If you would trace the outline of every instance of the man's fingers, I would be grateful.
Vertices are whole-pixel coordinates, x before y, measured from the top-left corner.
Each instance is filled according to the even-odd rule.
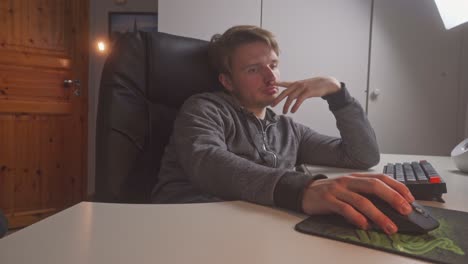
[[[384,182],[389,186],[396,190],[399,194],[403,196],[409,203],[413,202],[415,199],[406,185],[386,175],[379,175],[381,176],[376,176]]]
[[[294,99],[291,95],[289,95],[286,101],[283,106],[283,114],[287,114],[290,105]]]
[[[333,212],[342,216],[349,222],[365,230],[369,228],[370,227],[368,222],[365,216],[356,210],[354,207],[347,203],[339,200],[335,199],[332,204],[331,209]]]
[[[354,192],[370,194],[378,196],[389,204],[399,212],[404,215],[408,214],[412,211],[412,207],[404,197],[398,192],[390,186],[385,183],[384,180],[385,175],[381,175],[384,177],[357,177],[349,181],[348,186],[349,189]]]
[[[357,193],[351,192],[342,192],[337,195],[337,198],[348,204],[352,205],[355,209],[364,215],[383,230],[386,234],[393,234],[398,230],[395,224],[384,214],[370,201],[368,199]]]
[[[300,97],[296,99],[296,101],[291,110],[292,113],[294,113],[298,110],[301,105],[305,100],[307,97],[304,96],[300,96]]]
[[[289,88],[294,82],[281,81],[279,82],[274,83],[278,86],[282,87]]]
[[[300,87],[299,83],[295,82],[277,82],[274,84],[281,87],[285,87],[286,89],[282,91],[278,97],[276,97],[271,106],[275,107],[279,102],[280,102],[287,96],[291,93],[295,91],[298,87]]]
[[[293,91],[288,95],[288,97],[283,107],[283,114],[287,114],[287,113],[289,110],[289,108],[293,101],[298,97],[304,92],[304,88],[291,88],[289,89]]]
[[[277,105],[280,102],[294,90],[290,89],[285,89],[287,90],[283,90],[275,99],[272,104],[273,107]]]
[[[355,173],[350,175],[360,177],[375,177],[386,183],[387,185],[391,187],[395,190],[406,199],[410,203],[414,201],[415,199],[406,185],[384,174],[369,174],[359,173]]]
[[[323,89],[318,89],[321,87],[311,86],[307,83],[303,81],[298,81],[294,82],[276,82],[275,85],[285,87],[287,88],[279,94],[272,103],[271,106],[275,107],[276,105],[287,97],[288,97],[288,101],[287,101],[283,108],[283,113],[286,114],[289,110],[289,108],[293,101],[297,99],[296,103],[291,110],[292,113],[295,113],[303,102],[305,99],[313,97],[318,97],[323,95]]]

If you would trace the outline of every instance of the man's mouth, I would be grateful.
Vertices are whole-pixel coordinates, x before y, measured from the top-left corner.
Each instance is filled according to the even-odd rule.
[[[271,95],[272,95],[276,94],[279,90],[277,86],[269,86],[264,90],[266,94]]]

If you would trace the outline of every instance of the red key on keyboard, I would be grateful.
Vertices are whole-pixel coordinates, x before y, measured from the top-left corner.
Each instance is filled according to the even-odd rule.
[[[441,178],[438,176],[433,176],[429,178],[429,182],[432,183],[441,183]]]

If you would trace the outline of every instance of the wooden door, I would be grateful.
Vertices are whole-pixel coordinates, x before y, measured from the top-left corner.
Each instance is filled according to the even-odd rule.
[[[25,226],[76,203],[84,199],[87,181],[86,166],[87,97],[88,41],[88,0],[0,0],[0,207],[9,218],[10,228]],[[74,83],[65,87],[64,80],[79,80],[80,84]]]

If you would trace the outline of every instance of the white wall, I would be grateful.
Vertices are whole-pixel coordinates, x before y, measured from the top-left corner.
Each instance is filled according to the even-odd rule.
[[[461,84],[461,88],[464,93],[461,98],[464,100],[466,105],[465,110],[465,129],[464,138],[468,138],[468,23],[466,23],[462,26],[464,27],[464,31],[462,43],[463,48],[462,67],[462,71],[461,77],[462,75]]]
[[[445,30],[434,2],[422,0],[415,1],[399,0],[375,0],[374,3],[370,76],[370,93],[380,90],[380,96],[369,99],[368,116],[377,134],[380,150],[385,153],[437,155],[449,155],[453,147],[459,142],[464,130],[464,104],[460,82],[462,75],[461,61],[462,41],[462,32],[460,28]]]
[[[465,122],[465,133],[464,137],[467,138],[468,138],[468,105],[467,103],[466,112],[465,117],[466,115]],[[466,85],[465,87],[467,87]]]
[[[90,34],[89,74],[88,87],[89,93],[88,120],[88,194],[94,193],[95,165],[95,138],[97,106],[97,101],[99,90],[99,86],[102,68],[106,57],[96,52],[96,41],[99,39],[107,39],[108,29],[108,12],[112,11],[127,12],[157,12],[158,8],[158,0],[128,0],[126,5],[116,5],[113,0],[101,0],[97,1],[90,1],[90,26],[89,30]]]
[[[371,0],[350,1],[346,0],[292,0],[288,1],[278,0],[240,0],[236,1],[226,0],[159,0],[159,31],[179,35],[209,40],[214,33],[221,33],[233,25],[250,24],[261,26],[272,31],[278,39],[281,52],[280,57],[281,76],[283,80],[296,80],[313,77],[320,75],[333,76],[346,82],[352,94],[364,105],[366,101],[367,66],[371,7]],[[323,133],[333,135],[338,135],[334,118],[328,109],[326,102],[320,99],[306,101],[296,114],[291,114],[296,121],[306,124]],[[279,104],[274,110],[280,113],[283,104]]]
[[[180,0],[160,0],[158,8],[160,12],[158,17],[159,31],[172,34],[188,37],[210,40],[212,36],[217,33],[222,33],[231,26],[242,24],[256,25],[260,26],[261,0],[239,0],[235,1],[227,0],[198,0],[194,1]]]
[[[371,17],[371,0],[306,0],[263,0],[262,27],[273,32],[277,38],[280,48],[280,59],[281,79],[285,81],[294,81],[319,76],[332,76],[345,83],[351,95],[359,101],[364,108],[366,104],[367,75],[369,46],[369,33]],[[339,136],[335,118],[328,109],[328,104],[320,98],[313,98],[304,102],[296,113],[289,115],[296,121],[304,124],[321,133],[335,136]],[[275,112],[282,113],[284,101],[274,108]]]

